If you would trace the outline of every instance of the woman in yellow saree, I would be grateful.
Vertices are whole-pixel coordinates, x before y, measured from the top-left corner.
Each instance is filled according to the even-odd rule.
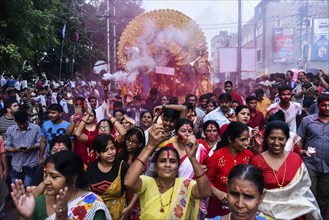
[[[131,166],[128,171],[124,182],[127,189],[140,195],[141,213],[140,219],[197,219],[199,208],[199,199],[203,199],[211,195],[212,191],[207,177],[198,163],[195,156],[198,145],[198,143],[194,135],[185,136],[185,149],[189,159],[193,167],[196,178],[196,180],[186,179],[181,177],[177,177],[179,168],[179,153],[172,147],[163,147],[155,154],[155,177],[151,177],[140,175],[145,165],[148,158],[161,142],[166,138],[166,134],[162,126],[156,124],[152,126],[149,135],[149,142],[136,159]]]

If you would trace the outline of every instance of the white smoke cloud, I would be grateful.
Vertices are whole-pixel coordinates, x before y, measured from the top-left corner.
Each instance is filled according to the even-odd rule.
[[[135,37],[139,37],[136,40],[136,45],[132,45],[132,47],[128,50],[130,55],[130,60],[126,63],[125,67],[125,71],[118,71],[112,74],[104,74],[103,79],[109,79],[118,82],[118,81],[131,82],[135,81],[140,72],[147,74],[155,70],[155,67],[160,64],[157,64],[156,57],[157,53],[160,48],[170,49],[170,42],[174,42],[178,46],[187,53],[192,48],[188,48],[189,42],[193,36],[193,31],[195,27],[195,23],[191,22],[183,29],[179,29],[173,26],[168,26],[163,29],[159,29],[157,25],[151,20],[149,19],[144,21],[143,26],[143,34]],[[196,56],[194,59],[198,58]],[[189,61],[192,62],[193,60]]]

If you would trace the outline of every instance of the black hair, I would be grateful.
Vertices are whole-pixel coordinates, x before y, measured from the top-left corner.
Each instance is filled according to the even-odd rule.
[[[59,104],[53,103],[55,104],[52,104],[46,109],[49,110],[57,111],[61,113],[63,112],[63,107]]]
[[[8,99],[8,100],[4,102],[4,112],[7,113],[7,108],[11,108],[14,103],[18,103],[17,104],[19,103],[17,101],[12,99]]]
[[[199,100],[207,99],[208,102],[209,98],[208,94],[202,94],[199,98]]]
[[[254,96],[248,96],[247,95],[246,100],[247,105],[250,101],[256,100],[258,99]]]
[[[321,105],[319,104],[324,101],[329,101],[329,94],[321,94],[317,99],[317,105]]]
[[[278,88],[278,92],[279,94],[283,91],[289,90],[290,92],[292,90],[290,86],[288,85],[280,85]]]
[[[304,83],[300,86],[303,88],[308,89],[312,87],[312,84],[310,83]]]
[[[196,95],[192,94],[187,94],[185,97],[185,102],[189,102],[189,100],[191,97],[195,97],[197,102],[197,100],[198,100]]]
[[[157,160],[158,162],[159,156],[160,156],[162,152],[167,151],[171,151],[175,153],[173,154],[175,154],[178,161],[178,168],[180,165],[180,159],[178,151],[173,147],[168,146],[164,146],[166,147],[163,147],[159,150],[155,152],[155,155],[153,161],[156,166]],[[155,171],[154,176],[155,177],[157,177],[157,173]],[[178,172],[177,175],[178,177]]]
[[[221,100],[226,100],[231,102],[232,100],[232,96],[229,94],[227,93],[223,93],[219,95],[218,99],[219,103]]]
[[[215,126],[218,132],[219,132],[219,128],[220,130],[218,123],[216,121],[212,120],[210,120],[206,121],[203,125],[203,131],[205,131],[207,127],[211,124]]]
[[[79,100],[85,102],[85,98],[81,96],[80,96],[76,98],[75,101],[75,102]]]
[[[149,113],[151,116],[153,120],[154,116],[152,112],[148,111],[145,111],[141,113],[140,118],[141,118],[145,115],[143,114]]]
[[[221,137],[221,141],[219,142],[218,142],[216,150],[228,145],[229,143],[229,139],[232,141],[241,136],[242,133],[249,130],[248,126],[240,122],[231,122],[227,127],[225,131]]]
[[[208,100],[207,102],[207,106],[209,103],[212,103],[214,106],[215,109],[217,107],[217,105],[216,101],[212,100]]]
[[[75,153],[71,151],[61,151],[52,155],[47,159],[45,164],[51,163],[54,164],[55,168],[59,173],[65,177],[67,186],[72,185],[74,185],[79,188],[84,188],[88,187],[88,180],[85,172],[84,169],[83,161],[81,157]]]
[[[313,73],[309,72],[305,74],[305,78],[309,79],[311,82],[314,80],[314,76]]]
[[[178,131],[181,126],[186,124],[190,125],[193,130],[194,127],[193,122],[188,119],[184,118],[180,118],[182,119],[177,120],[175,124],[175,133],[178,134]]]
[[[181,104],[186,106],[188,111],[190,110],[194,110],[194,109],[191,103],[189,102],[185,102]]]
[[[123,103],[120,101],[116,101],[113,103],[113,107],[114,109],[117,108],[122,108],[123,107]]]
[[[27,111],[21,110],[18,111],[14,113],[14,118],[16,122],[20,123],[24,123],[28,121],[29,119],[29,117]]]
[[[136,135],[136,136],[139,141],[141,145],[141,146],[136,149],[133,153],[133,157],[132,160],[133,162],[140,153],[145,146],[145,135],[143,130],[139,127],[136,126],[127,131],[125,138],[123,142],[123,146],[122,151],[121,151],[119,156],[121,160],[123,160],[127,162],[128,158],[127,143],[127,138],[128,140],[131,136]]]
[[[261,89],[256,89],[255,92],[256,95],[264,95],[264,90],[260,88]]]
[[[136,101],[142,101],[142,99],[140,95],[137,95],[133,97],[133,100]]]
[[[180,117],[180,113],[178,111],[171,109],[166,108],[163,112],[163,117],[165,117],[169,119],[174,119],[172,120],[177,121]]]
[[[157,95],[158,93],[157,89],[155,88],[151,88],[149,93],[151,94],[149,95]]]
[[[275,120],[268,123],[267,124],[264,133],[264,151],[268,150],[267,141],[267,139],[271,132],[275,129],[279,129],[283,131],[284,135],[285,135],[287,140],[288,140],[290,136],[289,134],[289,130],[290,132],[288,125],[284,122],[280,120]]]
[[[281,114],[278,114],[274,113],[276,114],[271,114],[269,117],[267,121],[268,123],[272,121],[279,120],[285,122],[285,117],[283,114],[283,118]]]
[[[241,105],[237,106],[237,107],[235,111],[235,114],[238,115],[238,113],[244,109],[249,109],[250,110],[248,106],[244,105]]]
[[[88,97],[88,101],[89,103],[92,99],[96,99],[97,102],[97,98],[94,96],[90,96]]]
[[[109,141],[111,141],[114,145],[114,142],[111,136],[112,135],[103,134],[101,134],[97,136],[96,137],[93,142],[92,147],[93,145],[93,150],[99,154],[105,152],[106,148],[106,145],[107,147]]]
[[[227,84],[231,84],[229,85],[233,86],[233,82],[231,81],[226,81],[225,80],[224,85]]]
[[[56,143],[62,143],[69,149],[67,150],[72,150],[72,144],[69,136],[68,135],[64,135],[62,134],[58,136],[57,136],[51,140],[50,145],[50,151],[53,148]]]
[[[169,99],[169,104],[178,104],[178,99],[179,98],[175,97],[170,96]]]
[[[125,114],[124,110],[120,109],[115,110],[113,111],[113,115],[114,117],[116,113],[119,112],[120,112],[124,115]]]
[[[249,164],[239,164],[235,166],[234,166],[229,173],[228,177],[228,181],[227,185],[229,186],[235,179],[239,179],[249,181],[253,183],[254,183],[257,188],[257,192],[258,191],[260,195],[262,195],[264,191],[264,178],[262,172],[257,168]]]
[[[290,76],[292,76],[294,75],[294,72],[290,70],[289,70],[286,72],[290,74]]]

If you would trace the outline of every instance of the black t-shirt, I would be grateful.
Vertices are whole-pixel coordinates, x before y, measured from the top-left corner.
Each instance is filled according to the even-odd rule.
[[[89,182],[89,186],[90,190],[98,194],[98,195],[102,195],[112,183],[116,178],[118,175],[121,162],[121,160],[117,159],[115,159],[113,163],[112,168],[109,172],[105,173],[104,173],[97,167],[98,160],[95,161],[90,164],[89,165],[87,169],[87,175]],[[124,179],[126,174],[129,167],[129,164],[123,161],[122,163],[121,172],[121,191],[123,195],[125,189],[124,184]]]
[[[31,186],[37,186],[43,181],[44,173],[45,165],[43,164],[40,166],[39,166],[33,177],[32,181]]]

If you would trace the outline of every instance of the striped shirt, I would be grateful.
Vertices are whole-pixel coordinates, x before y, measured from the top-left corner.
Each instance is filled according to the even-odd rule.
[[[6,138],[4,146],[6,150],[11,147],[15,148],[28,147],[37,146],[35,147],[40,147],[41,133],[40,134],[41,128],[37,125],[30,122],[26,130],[21,130],[16,124],[8,128],[6,134]],[[38,151],[30,151],[32,152],[25,153],[21,152],[13,153],[12,163],[13,169],[18,172],[21,172],[23,166],[33,167],[37,166],[38,162]]]
[[[3,116],[1,117],[0,118],[0,135],[2,135],[4,140],[5,138],[6,140],[5,136],[6,130],[10,127],[16,124],[15,120],[13,119],[9,119],[4,116]]]

